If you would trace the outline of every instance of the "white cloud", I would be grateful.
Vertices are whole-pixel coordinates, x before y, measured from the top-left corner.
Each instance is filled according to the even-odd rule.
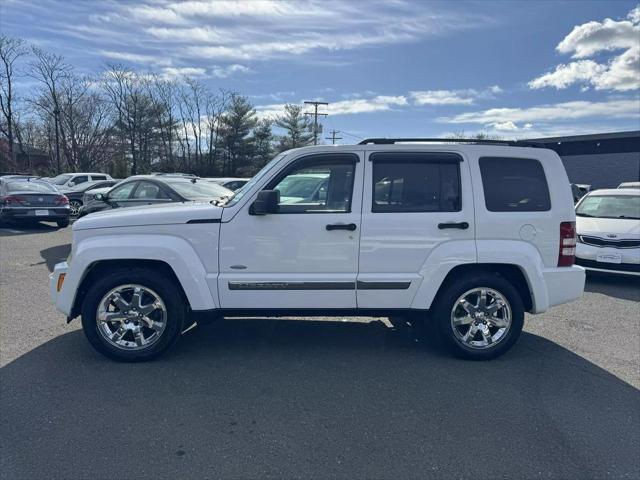
[[[600,102],[580,101],[574,101],[555,104],[543,105],[526,108],[495,108],[474,112],[468,112],[450,117],[440,117],[437,121],[454,124],[471,123],[487,125],[502,124],[509,122],[516,124],[522,122],[534,123],[539,122],[550,122],[581,119],[590,117],[599,118],[637,118],[640,107],[640,98],[632,99],[618,99]]]
[[[474,100],[473,96],[470,96],[468,91],[463,92],[459,91],[439,90],[432,90],[428,91],[414,91],[410,92],[410,96],[417,105],[465,105],[472,104]]]
[[[103,50],[99,53],[108,58],[140,64],[171,65],[171,60],[153,55],[140,54],[128,52],[109,51]]]
[[[416,105],[469,105],[474,103],[479,99],[493,99],[498,94],[503,92],[502,88],[497,85],[493,85],[483,90],[470,89],[462,90],[440,90],[414,91],[410,92],[410,96]]]
[[[249,68],[243,65],[237,64],[232,64],[227,66],[214,66],[211,71],[212,75],[217,78],[226,78],[234,74],[240,73],[245,74],[251,72]]]
[[[369,99],[358,98],[340,101],[332,103],[328,106],[328,112],[332,115],[341,115],[363,113],[367,113],[391,110],[393,107],[404,106],[408,104],[406,96],[384,96],[380,95]]]
[[[507,121],[505,122],[501,122],[495,123],[491,125],[494,129],[501,131],[514,131],[519,130],[519,128],[516,124],[511,121]]]
[[[176,79],[184,77],[203,77],[207,76],[205,68],[195,67],[164,67],[161,75],[163,79],[171,80]]]
[[[577,26],[555,47],[560,53],[571,54],[573,58],[582,59],[607,51],[625,50],[621,54],[614,55],[607,63],[599,63],[593,60],[580,60],[557,66],[554,71],[542,75],[529,82],[529,88],[536,89],[550,87],[562,89],[577,83],[584,85],[591,86],[598,90],[609,90],[626,91],[640,88],[640,5],[627,14],[627,19],[616,21],[608,18],[601,22],[593,21]]]
[[[529,86],[534,89],[538,89],[548,87],[554,87],[557,89],[563,89],[577,82],[589,82],[593,79],[598,78],[607,68],[603,65],[591,60],[581,60],[576,62],[572,62],[568,64],[561,64],[556,67],[554,71],[543,75],[529,82]]]

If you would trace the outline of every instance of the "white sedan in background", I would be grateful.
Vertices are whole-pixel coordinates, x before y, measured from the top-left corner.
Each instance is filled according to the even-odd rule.
[[[576,229],[577,235],[576,264],[580,265],[589,270],[620,274],[640,276],[640,190],[634,189],[609,189],[592,191],[582,198],[576,207]]]

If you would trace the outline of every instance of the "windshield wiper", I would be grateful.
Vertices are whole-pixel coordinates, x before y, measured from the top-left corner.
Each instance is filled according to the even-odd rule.
[[[596,216],[584,213],[576,213],[576,216],[585,217],[594,217]]]

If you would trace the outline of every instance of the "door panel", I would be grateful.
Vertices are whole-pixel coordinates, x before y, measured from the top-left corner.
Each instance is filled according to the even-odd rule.
[[[321,154],[296,159],[268,181],[263,189],[281,191],[279,213],[263,215],[250,215],[250,201],[231,221],[221,224],[219,292],[221,308],[356,308],[356,283],[363,169],[359,154]],[[336,225],[350,225],[347,229],[331,227]]]
[[[475,230],[473,205],[468,166],[459,155],[448,153],[410,151],[387,153],[370,153],[365,164],[364,197],[361,231],[357,298],[358,308],[409,308],[423,278],[421,271],[436,248],[446,242],[473,239]]]

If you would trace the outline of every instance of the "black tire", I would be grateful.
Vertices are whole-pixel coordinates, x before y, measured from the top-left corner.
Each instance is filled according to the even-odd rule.
[[[102,276],[91,285],[84,299],[81,310],[82,324],[85,335],[93,347],[108,358],[119,361],[128,362],[138,362],[151,360],[159,356],[169,349],[178,339],[186,324],[187,310],[185,303],[175,282],[151,268],[135,267],[127,269],[119,269]],[[100,300],[110,291],[119,285],[136,284],[152,289],[159,296],[166,306],[167,316],[165,329],[158,340],[147,348],[138,350],[125,350],[109,343],[98,330],[96,315]]]
[[[64,219],[58,220],[57,219],[56,223],[59,228],[65,228],[69,226],[70,222],[69,218]]]
[[[523,328],[524,320],[524,308],[522,300],[517,290],[508,280],[496,273],[479,273],[456,279],[448,283],[438,295],[431,310],[430,315],[437,329],[439,337],[448,349],[455,355],[461,358],[472,360],[487,360],[495,358],[505,353],[513,346],[520,336]],[[470,347],[457,337],[452,326],[451,316],[454,305],[461,296],[469,291],[481,287],[485,287],[494,290],[505,298],[511,311],[511,325],[503,336],[492,346],[482,349]]]

